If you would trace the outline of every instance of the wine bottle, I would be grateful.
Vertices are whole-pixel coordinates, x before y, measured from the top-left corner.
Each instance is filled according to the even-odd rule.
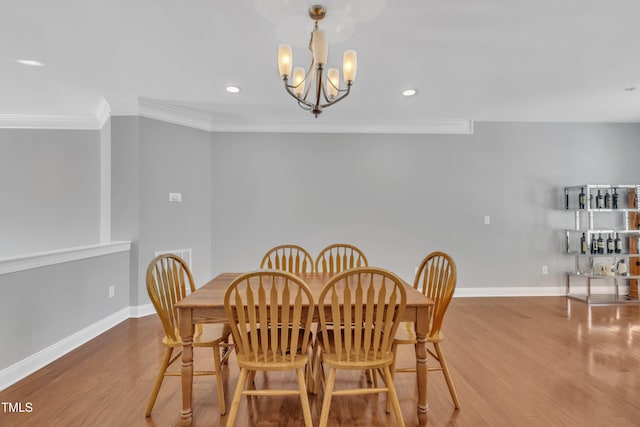
[[[602,239],[602,234],[599,234],[599,236],[597,240],[597,251],[599,254],[603,254],[605,251],[605,242],[603,238]]]
[[[607,209],[611,209],[612,207],[612,203],[611,196],[609,192],[609,190],[608,189],[604,197],[604,207]]]
[[[580,251],[582,254],[586,254],[587,250],[587,244],[585,234],[586,233],[582,233],[582,236],[580,242]]]
[[[614,187],[613,191],[612,200],[612,209],[618,209],[618,195],[616,190]]]
[[[600,190],[599,189],[596,198],[596,209],[601,209],[602,207],[602,201],[603,197]]]
[[[579,194],[579,209],[585,209],[586,199],[586,195],[584,192],[584,186],[583,188],[582,186],[581,191]]]
[[[611,235],[610,233],[606,241],[606,249],[607,253],[613,253],[615,248],[614,247],[614,241]]]
[[[596,254],[598,251],[597,240],[594,235],[591,240],[591,252],[592,254]]]
[[[616,232],[614,240],[614,249],[615,253],[621,253],[622,251],[622,241]]]

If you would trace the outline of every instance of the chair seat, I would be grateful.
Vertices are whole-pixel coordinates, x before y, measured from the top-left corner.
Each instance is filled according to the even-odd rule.
[[[283,353],[279,351],[275,354],[270,350],[265,354],[260,354],[256,360],[255,355],[244,354],[237,354],[237,362],[239,366],[244,367],[250,370],[263,370],[268,362],[268,370],[291,370],[292,366],[296,368],[305,366],[308,361],[308,354],[298,347],[294,361],[289,357],[283,357]],[[301,329],[298,334],[298,338],[297,342],[300,344],[303,342],[305,331]],[[271,335],[269,332],[267,348],[271,348]],[[287,342],[291,342],[291,329],[289,330]],[[308,342],[311,343],[312,333],[309,331],[309,338]],[[290,355],[289,349],[287,349],[284,356]],[[258,335],[260,338],[260,329],[258,329]],[[260,339],[257,341],[262,344]],[[278,336],[282,335],[278,332]]]
[[[374,358],[371,352],[367,354],[361,353],[354,355],[352,351],[347,360],[347,355],[344,351],[344,344],[342,345],[343,351],[339,356],[336,351],[335,329],[327,329],[327,334],[329,338],[328,346],[321,333],[316,338],[322,349],[323,355],[323,360],[327,365],[342,369],[354,369],[358,370],[379,368],[391,364],[393,360],[393,353],[389,351],[382,353],[378,352]],[[355,338],[355,331],[351,330],[351,337],[352,343]],[[343,334],[345,329],[341,328]]]
[[[216,341],[220,341],[232,334],[229,326],[226,322],[225,324],[199,324],[195,327],[192,347],[211,347]],[[164,345],[171,348],[180,347],[183,345],[178,331],[176,331],[176,340],[174,340],[169,337],[165,336],[162,341]]]
[[[417,342],[417,338],[415,330],[415,326],[413,322],[401,322],[398,327],[394,340],[395,344],[414,344]],[[433,336],[427,336],[427,342],[432,343],[439,342],[443,339],[441,330]]]

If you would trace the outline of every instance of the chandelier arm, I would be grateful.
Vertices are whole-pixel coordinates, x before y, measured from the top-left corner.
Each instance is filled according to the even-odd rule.
[[[310,108],[309,109],[313,108],[313,104],[308,102],[304,99],[297,96],[293,91],[294,90],[296,86],[288,84],[288,80],[285,76],[283,79],[286,92],[299,102],[299,104],[303,104]]]
[[[333,103],[332,101],[327,95],[325,87],[323,85],[322,89],[323,95],[326,102],[330,104]],[[347,90],[341,90],[333,84],[333,83],[328,77],[327,79],[327,88],[329,84],[330,85],[337,90],[337,93],[344,92]]]
[[[314,65],[313,58],[312,57],[311,63],[307,71],[303,80],[305,84],[305,89],[304,94],[301,98],[307,102],[306,100],[309,94],[311,86],[312,85],[307,83],[309,82],[309,77],[313,69],[313,63]],[[307,105],[311,105],[309,102]]]
[[[344,94],[339,97],[337,97],[325,104],[318,106],[322,109],[335,104],[348,96],[350,92],[351,86],[351,84],[349,83],[346,90],[340,90],[340,92],[344,92]]]
[[[312,110],[312,106],[305,102],[306,103],[301,102],[301,100],[298,100],[298,106],[302,108],[302,109],[306,111],[310,111]]]

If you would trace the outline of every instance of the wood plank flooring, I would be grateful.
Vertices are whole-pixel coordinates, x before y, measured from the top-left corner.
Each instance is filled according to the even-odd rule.
[[[560,297],[530,297],[526,298],[454,298],[445,320],[443,345],[461,401],[461,410],[454,410],[443,376],[436,371],[429,375],[429,426],[640,426],[640,306],[634,305],[589,307],[583,303]],[[171,426],[180,426],[181,395],[179,378],[166,378],[151,417],[145,419],[144,410],[162,355],[160,323],[155,316],[126,321],[69,354],[0,393],[0,402],[31,403],[32,412],[8,413],[6,405],[0,406],[0,426]],[[384,396],[350,396],[335,398],[330,411],[329,426],[395,426],[394,414],[386,414]],[[243,399],[236,426],[299,426],[303,423],[299,400],[295,397]],[[211,377],[199,377],[194,380],[194,426],[223,426],[227,419],[219,415],[214,382]],[[417,425],[415,405],[417,390],[414,374],[397,374],[396,385],[406,425]],[[272,374],[256,377],[257,388],[267,383],[272,387],[296,387],[294,374]],[[228,386],[226,398],[230,401],[238,373],[233,355],[223,374]],[[323,395],[321,391],[318,396],[310,396],[314,425],[318,423]],[[210,351],[196,349],[196,368],[211,366]],[[399,363],[413,364],[412,348],[402,346]],[[338,380],[364,383],[364,375],[354,374]]]

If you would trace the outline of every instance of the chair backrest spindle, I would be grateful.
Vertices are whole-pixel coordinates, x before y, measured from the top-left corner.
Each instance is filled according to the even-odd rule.
[[[286,244],[277,246],[269,250],[263,257],[260,264],[260,269],[270,269],[281,270],[296,274],[307,272],[314,272],[315,269],[313,259],[309,252],[303,248],[296,245]]]
[[[154,258],[150,263],[147,269],[146,276],[146,284],[148,293],[151,301],[158,314],[167,337],[173,341],[179,341],[178,324],[178,313],[175,304],[184,298],[187,293],[187,285],[191,292],[195,291],[195,284],[191,273],[185,261],[176,255],[172,254],[163,254]]]
[[[378,360],[382,355],[390,352],[394,336],[406,304],[406,294],[402,280],[392,273],[378,268],[361,267],[342,272],[332,278],[323,289],[319,298],[318,305],[324,305],[327,298],[331,308],[331,320],[327,319],[324,310],[319,310],[320,326],[324,342],[334,342],[334,351],[339,359],[348,362],[369,361]],[[343,328],[330,327],[330,324],[339,321]],[[330,334],[334,336],[330,341]]]
[[[304,281],[290,273],[279,270],[260,270],[241,275],[232,282],[225,295],[225,310],[230,320],[231,331],[237,344],[236,350],[238,354],[254,361],[266,363],[293,362],[298,356],[298,350],[308,348],[309,338],[315,306],[311,292]]]
[[[455,291],[457,276],[455,262],[452,257],[443,252],[436,251],[431,253],[424,258],[419,267],[414,282],[413,286],[435,302],[432,310],[430,330],[429,336],[435,336],[439,334],[443,323],[444,316]]]
[[[352,268],[368,266],[368,261],[363,251],[353,245],[340,243],[330,245],[321,250],[315,261],[315,271],[335,274]]]

